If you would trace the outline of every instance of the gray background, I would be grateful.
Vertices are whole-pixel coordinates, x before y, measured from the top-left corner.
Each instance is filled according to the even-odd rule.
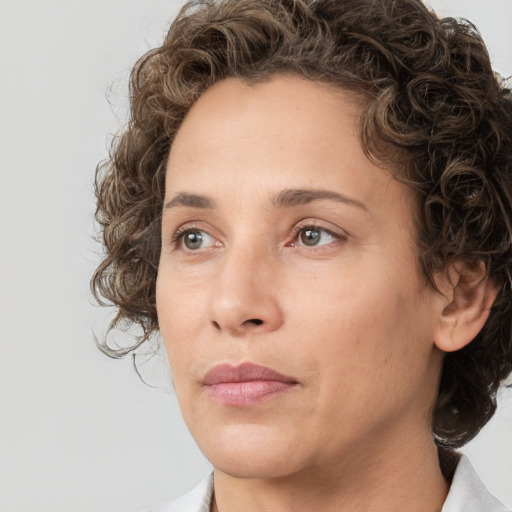
[[[112,361],[98,352],[93,341],[93,327],[100,334],[106,320],[105,312],[92,305],[87,283],[98,259],[99,247],[91,241],[93,204],[91,181],[96,163],[107,156],[106,142],[125,119],[127,73],[137,57],[158,42],[182,1],[162,0],[0,0],[0,471],[0,510],[16,512],[140,511],[184,492],[210,469],[183,426],[174,395],[151,389],[140,382],[128,360]],[[465,449],[489,488],[512,508],[512,395],[505,394],[498,414],[475,441]],[[464,15],[477,24],[487,40],[495,65],[503,74],[512,74],[512,2],[505,0],[431,0],[440,13]],[[158,364],[147,363],[145,373],[155,385],[164,386],[167,378]]]

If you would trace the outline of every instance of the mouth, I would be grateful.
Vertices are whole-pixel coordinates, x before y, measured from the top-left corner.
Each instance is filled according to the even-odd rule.
[[[217,365],[207,372],[203,379],[202,383],[206,388],[211,399],[220,404],[238,407],[244,407],[251,406],[288,391],[298,385],[297,381],[272,369],[247,362],[234,366],[226,364]]]

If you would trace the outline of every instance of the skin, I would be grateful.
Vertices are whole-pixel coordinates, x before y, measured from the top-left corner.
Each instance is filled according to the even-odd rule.
[[[448,487],[440,472],[429,420],[443,357],[435,342],[450,298],[434,291],[421,276],[415,251],[412,219],[415,202],[410,189],[393,179],[391,172],[373,164],[365,156],[358,137],[358,111],[352,94],[292,76],[278,76],[253,86],[232,78],[218,83],[203,94],[189,112],[173,142],[168,161],[162,224],[162,249],[157,284],[157,308],[161,334],[165,344],[182,413],[196,442],[215,468],[215,510],[222,511],[404,511],[440,511]],[[296,384],[251,405],[236,408],[213,400],[202,380],[213,366],[223,363],[234,365],[250,361],[292,377]],[[319,198],[297,204],[282,194],[289,189],[331,191],[347,199]],[[307,229],[319,237],[317,245],[308,245]],[[196,242],[197,246],[184,243],[189,235]]]

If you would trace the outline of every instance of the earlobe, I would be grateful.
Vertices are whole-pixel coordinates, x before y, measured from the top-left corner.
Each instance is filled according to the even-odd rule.
[[[444,289],[448,292],[444,295],[446,301],[436,327],[434,341],[436,347],[445,352],[451,352],[461,349],[472,341],[483,327],[489,316],[491,307],[495,300],[498,293],[498,288],[486,274],[485,266],[482,261],[472,267],[466,264],[455,264],[447,271]]]

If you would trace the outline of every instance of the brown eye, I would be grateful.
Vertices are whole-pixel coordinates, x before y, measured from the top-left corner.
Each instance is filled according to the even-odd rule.
[[[308,229],[310,228],[301,230],[299,237],[302,244],[306,246],[313,246],[317,245],[320,241],[322,236],[322,230],[314,229]]]

